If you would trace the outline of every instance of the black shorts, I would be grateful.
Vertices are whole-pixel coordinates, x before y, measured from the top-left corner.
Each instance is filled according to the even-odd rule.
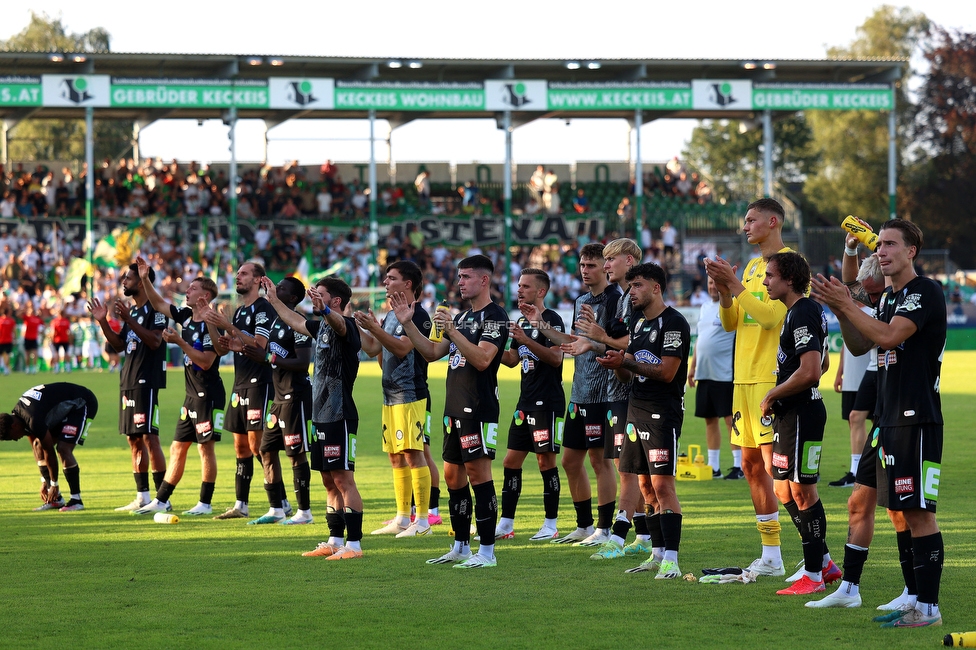
[[[442,451],[442,460],[448,463],[459,465],[485,457],[493,460],[495,458],[497,442],[497,423],[488,423],[467,419],[444,417],[444,441]]]
[[[32,351],[38,349],[38,341],[35,339],[24,339],[23,346],[25,351]]]
[[[12,352],[13,348],[13,343],[0,343],[0,354],[8,354]]]
[[[877,490],[878,484],[878,471],[880,463],[878,438],[879,431],[876,427],[868,432],[855,475],[855,483]]]
[[[604,448],[605,415],[607,411],[606,403],[577,404],[570,402],[565,420],[563,445],[565,448],[583,450],[593,448]]]
[[[242,389],[234,389],[227,406],[225,414],[224,429],[235,434],[245,434],[250,431],[263,431],[266,414],[273,393],[270,384],[256,384]]]
[[[923,509],[935,513],[940,483],[943,440],[943,425],[923,424],[908,426],[880,428],[879,442],[882,454],[881,459],[887,475],[888,509],[895,510]]]
[[[207,397],[202,398],[186,396],[181,410],[174,437],[174,442],[194,442],[201,444],[220,441],[221,431],[215,422],[222,414],[217,413],[222,405],[223,399],[218,402]]]
[[[55,350],[59,350],[59,349],[63,352],[67,353],[70,346],[69,342],[53,342],[51,347]]]
[[[321,424],[313,423],[315,436],[310,445],[310,466],[312,470],[323,472],[342,471],[354,471],[356,455],[356,438],[358,427],[358,420],[341,420],[336,422]]]
[[[75,445],[83,445],[88,434],[92,422],[98,411],[97,398],[92,394],[85,399],[84,404],[71,410],[60,422],[49,426],[55,442],[64,442]]]
[[[874,411],[877,399],[877,379],[878,373],[875,371],[866,371],[864,375],[857,391],[855,399],[851,409],[857,411],[864,411],[868,413],[868,418],[872,420],[875,419]]]
[[[103,346],[104,353],[108,355],[114,355],[118,356],[119,352],[109,343],[105,343]]]
[[[539,453],[558,453],[562,442],[564,422],[561,413],[550,411],[538,411],[530,412],[516,411],[509,429],[507,448],[511,450]]]
[[[818,482],[824,432],[826,421],[826,410],[821,399],[817,399],[799,405],[794,408],[781,412],[777,412],[773,422],[774,439],[773,444],[772,471],[774,480],[786,480],[801,484],[814,484]]]
[[[852,410],[856,400],[857,391],[842,391],[841,395],[842,403],[842,411],[841,415],[843,420],[849,420],[849,415]]]
[[[267,418],[260,449],[261,452],[282,451],[289,457],[299,456],[308,451],[310,443],[314,436],[310,418],[311,410],[311,391],[299,396],[293,396],[293,399],[273,402]]]
[[[604,448],[604,459],[619,459],[627,427],[628,400],[611,402],[606,404],[607,416],[605,427]]]
[[[126,436],[137,437],[144,435],[159,435],[159,397],[157,389],[149,388],[137,388],[139,389],[125,390],[121,391],[121,401],[119,413],[119,433]]]
[[[620,454],[619,469],[621,473],[648,475],[675,476],[678,448],[678,440],[681,431],[682,421],[662,415],[641,412],[638,419],[626,422],[626,430]]]
[[[733,381],[697,380],[696,388],[695,416],[699,418],[722,418],[733,415],[733,397],[734,385]]]

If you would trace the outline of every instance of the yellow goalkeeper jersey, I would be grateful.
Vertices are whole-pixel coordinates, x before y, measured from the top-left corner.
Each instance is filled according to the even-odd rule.
[[[777,357],[779,338],[787,310],[784,302],[770,299],[763,282],[767,264],[762,256],[749,261],[742,275],[743,291],[733,299],[731,307],[720,307],[720,318],[725,331],[736,331],[734,367],[734,384],[772,383],[776,382]],[[789,246],[777,252],[791,252]]]

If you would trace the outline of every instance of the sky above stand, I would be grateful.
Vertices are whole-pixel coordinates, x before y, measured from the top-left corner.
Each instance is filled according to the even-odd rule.
[[[101,27],[110,32],[112,52],[140,52],[429,58],[654,59],[658,58],[777,59],[824,59],[828,46],[845,46],[856,37],[856,28],[883,3],[870,0],[824,0],[814,3],[759,2],[748,5],[707,0],[684,5],[626,1],[539,3],[509,0],[470,2],[463,0],[336,2],[296,2],[280,8],[273,3],[246,0],[223,6],[190,4],[137,8],[101,1],[75,2],[38,0],[4,10],[0,39],[7,39],[27,26],[31,11],[61,18],[70,33]],[[499,162],[504,158],[504,137],[492,120],[417,120],[390,132],[386,122],[377,122],[376,160],[412,161]],[[569,124],[562,120],[536,120],[513,133],[513,158],[522,163],[627,159],[630,134],[624,120],[573,119]],[[367,121],[293,120],[269,131],[268,160],[273,165],[294,159],[313,165],[328,158],[339,161],[363,161],[369,158]],[[164,120],[143,129],[140,140],[142,155],[212,162],[229,160],[228,128],[218,120]],[[653,163],[681,154],[696,120],[657,120],[641,127],[642,159]],[[920,0],[905,4],[944,27],[976,32],[976,3]],[[241,120],[237,132],[237,160],[260,161],[264,150],[264,126],[259,120]]]

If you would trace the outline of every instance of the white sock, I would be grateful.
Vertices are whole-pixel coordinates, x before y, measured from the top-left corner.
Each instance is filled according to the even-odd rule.
[[[501,517],[498,522],[497,529],[501,532],[511,532],[514,527],[514,518]]]
[[[827,568],[832,559],[829,553],[830,552],[823,554],[822,562],[822,566],[823,568]]]
[[[856,597],[859,593],[859,585],[854,584],[843,579],[837,591],[837,592],[852,597]]]
[[[494,558],[494,544],[481,544],[478,551],[478,554],[486,558]]]
[[[465,542],[455,541],[453,547],[453,551],[460,554],[465,554],[469,552],[469,542]]]
[[[430,508],[428,512],[430,516],[438,516],[439,514],[439,508]]]
[[[678,557],[678,551],[676,550],[670,551],[672,550],[664,551],[664,561],[672,561],[677,563]]]
[[[399,527],[404,528],[408,527],[410,523],[410,519],[409,515],[402,514],[398,513],[394,521]]]
[[[328,544],[335,546],[342,546],[344,542],[343,538],[333,537],[330,536],[328,540]]]
[[[652,555],[659,558],[663,558],[666,552],[664,547],[652,547]]]
[[[241,501],[237,500],[239,501],[235,501],[234,508],[242,512],[248,512],[248,506],[246,502]]]
[[[346,548],[358,551],[362,551],[360,541],[348,541],[345,545]]]
[[[625,542],[625,540],[617,535],[613,534],[610,535],[610,540],[615,542],[621,546],[624,546]]]
[[[738,468],[742,468],[742,453],[741,449],[732,451],[733,461],[733,466]]]
[[[861,455],[859,454],[851,454],[851,466],[850,473],[855,474],[857,473],[859,462]]]
[[[303,520],[308,520],[312,519],[312,515],[311,510],[303,510],[299,509],[294,519]]]
[[[138,500],[143,503],[147,503],[154,499],[151,496],[150,492],[146,491],[144,492],[138,492],[137,495]]]
[[[773,565],[782,564],[781,546],[770,546],[762,545],[762,561]],[[757,522],[779,521],[778,511],[770,514],[756,515]]]
[[[268,515],[276,517],[284,517],[284,508],[273,508],[272,506],[267,514]]]
[[[938,604],[932,604],[928,603],[916,602],[915,606],[914,608],[924,615],[930,617],[934,616],[938,616],[940,613]]]
[[[809,579],[814,582],[823,582],[822,576],[822,572],[820,571],[815,572],[811,572],[804,570],[803,572],[805,576]]]
[[[422,514],[424,515],[417,516],[414,523],[421,527],[429,527],[428,514]]]
[[[556,529],[558,526],[558,521],[556,518],[550,519],[546,518],[548,519],[544,519],[543,528],[549,528]]]
[[[721,471],[720,464],[720,449],[708,449],[708,463],[714,471]]]

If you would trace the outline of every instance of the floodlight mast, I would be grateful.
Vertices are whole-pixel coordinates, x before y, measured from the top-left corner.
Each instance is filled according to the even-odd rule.
[[[641,242],[642,234],[644,225],[643,202],[643,175],[642,162],[641,143],[642,109],[638,107],[635,111],[636,143],[635,182],[635,241]]]
[[[237,177],[236,134],[237,112],[236,106],[230,106],[227,116],[227,122],[229,126],[230,151],[229,176],[229,223],[229,235],[231,256],[235,266],[239,265],[238,252],[238,214],[237,209],[238,199],[237,195],[238,187]]]
[[[504,190],[504,243],[505,247],[503,259],[505,267],[501,276],[504,284],[503,289],[506,310],[511,309],[511,280],[509,276],[511,272],[511,241],[512,219],[512,128],[511,111],[505,110],[503,116],[503,123],[505,135],[505,154],[503,174]]]
[[[379,286],[379,264],[377,206],[377,178],[375,151],[375,127],[376,113],[375,109],[369,109],[368,113],[369,125],[369,186],[370,190],[369,197],[369,241],[372,254],[372,260],[373,268],[370,274],[370,287]]]
[[[94,153],[93,149],[94,127],[94,108],[86,105],[85,110],[86,129],[85,134],[85,150],[87,171],[86,178],[85,220],[87,249],[87,260],[90,268],[93,262],[94,244],[93,217],[94,183]],[[94,290],[93,277],[88,280],[92,282],[91,289]]]

